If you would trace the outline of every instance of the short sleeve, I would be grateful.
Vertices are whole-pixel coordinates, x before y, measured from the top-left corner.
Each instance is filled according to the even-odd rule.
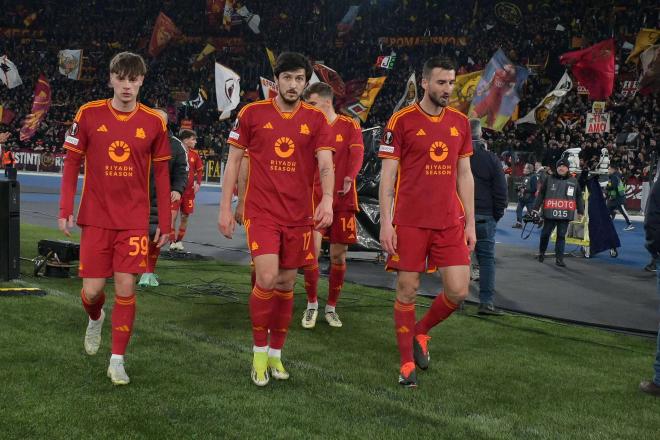
[[[326,118],[320,111],[317,115],[318,121],[318,128],[316,136],[315,148],[315,152],[323,150],[329,150],[334,152],[333,141],[332,132],[331,127]]]
[[[156,162],[159,161],[169,160],[172,156],[171,148],[167,131],[166,125],[162,123],[158,125],[158,133],[151,146],[152,161]]]
[[[349,145],[350,148],[357,147],[364,148],[364,143],[361,128],[359,124],[356,120],[352,120],[351,132],[352,134]]]
[[[65,137],[63,148],[67,150],[76,152],[84,155],[86,152],[88,144],[88,137],[86,131],[86,122],[87,118],[83,108],[80,108],[77,113],[73,123],[67,131]]]
[[[459,151],[459,158],[469,157],[473,154],[473,150],[471,134],[471,129],[469,125],[469,121],[465,118],[465,134],[463,137],[463,142]]]
[[[403,131],[402,124],[401,124],[395,114],[390,120],[384,131],[379,149],[378,157],[382,159],[389,159],[400,160],[403,141]]]
[[[241,149],[246,150],[250,143],[249,121],[250,115],[249,107],[244,107],[239,113],[236,118],[229,134],[227,142],[231,145]]]

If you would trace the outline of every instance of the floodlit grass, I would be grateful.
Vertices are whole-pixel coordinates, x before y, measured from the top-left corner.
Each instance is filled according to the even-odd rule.
[[[133,383],[124,387],[113,387],[105,375],[109,353],[109,319],[104,330],[104,340],[98,355],[86,356],[82,343],[86,318],[79,301],[80,279],[61,280],[30,277],[31,263],[24,263],[20,285],[40,286],[50,293],[44,297],[0,297],[0,438],[147,438],[168,439],[191,438],[320,438],[383,439],[387,438],[516,439],[660,439],[660,400],[641,394],[636,387],[641,379],[650,377],[655,341],[510,315],[500,318],[478,319],[470,306],[465,314],[456,314],[432,332],[430,370],[418,373],[418,389],[402,389],[396,384],[398,360],[393,328],[392,292],[347,284],[338,309],[345,327],[332,329],[321,318],[311,332],[299,326],[305,299],[301,286],[296,287],[296,311],[283,359],[292,377],[259,390],[250,382],[251,338],[247,307],[249,268],[213,261],[192,262],[160,261],[159,270],[165,285],[139,291],[135,332],[127,353],[127,370]],[[59,238],[57,231],[22,224],[22,256],[35,256],[38,238]],[[113,296],[109,295],[105,312],[110,311]],[[428,305],[430,300],[419,298],[420,307]]]

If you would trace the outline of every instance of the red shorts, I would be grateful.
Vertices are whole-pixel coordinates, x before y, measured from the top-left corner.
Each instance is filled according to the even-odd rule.
[[[79,278],[106,278],[111,276],[116,272],[139,274],[145,272],[147,268],[148,248],[149,241],[148,230],[111,230],[88,225],[82,226],[80,251]]]
[[[195,194],[190,194],[184,193],[180,199],[176,201],[171,203],[171,210],[176,212],[180,210],[184,215],[190,215],[194,212],[194,208]]]
[[[356,235],[356,221],[354,212],[346,211],[338,211],[334,213],[333,222],[331,226],[321,231],[323,238],[327,240],[332,244],[353,244],[357,242]]]
[[[413,272],[435,271],[438,267],[461,266],[470,264],[469,250],[465,239],[463,223],[441,230],[429,229],[406,226],[396,226],[397,246],[397,254],[388,256],[386,270]]]
[[[258,256],[268,254],[274,254],[279,256],[279,267],[285,269],[296,269],[309,265],[316,260],[312,238],[312,226],[282,226],[270,221],[261,219],[246,219],[245,224],[247,242],[253,259]]]

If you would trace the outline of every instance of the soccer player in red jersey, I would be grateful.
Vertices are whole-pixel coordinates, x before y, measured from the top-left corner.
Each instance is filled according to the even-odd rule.
[[[159,247],[166,243],[170,227],[170,191],[168,161],[170,156],[166,125],[163,119],[151,109],[137,102],[137,97],[146,72],[145,61],[138,55],[122,51],[110,61],[110,83],[114,91],[113,98],[90,102],[80,108],[65,138],[64,147],[67,151],[63,171],[58,227],[68,237],[73,226],[73,207],[80,165],[84,161],[85,171],[77,222],[81,229],[79,276],[83,279],[81,295],[83,307],[90,316],[84,342],[86,352],[91,355],[97,353],[101,340],[101,330],[105,315],[103,309],[106,278],[114,275],[115,301],[112,313],[112,353],[107,373],[114,385],[125,385],[130,381],[124,367],[124,355],[132,332],[136,309],[135,302],[135,275],[145,271],[148,257],[149,181],[150,168],[153,167],[156,182],[159,224],[154,240]]]
[[[201,158],[195,148],[197,142],[196,133],[191,130],[184,129],[180,133],[179,137],[186,151],[189,171],[187,185],[182,197],[171,204],[172,218],[172,231],[170,234],[170,250],[184,251],[182,242],[187,229],[188,218],[194,211],[194,206],[195,196],[200,188],[203,175],[203,170],[204,166]],[[179,211],[181,212],[181,218],[178,231],[176,229],[176,221]]]
[[[316,259],[313,265],[305,267],[304,273],[307,296],[307,306],[302,319],[302,326],[309,329],[314,327],[318,313],[318,298],[317,294],[319,275],[318,257],[320,253],[322,239],[325,235],[330,243],[330,255],[331,263],[329,277],[329,291],[324,316],[329,325],[333,327],[341,327],[342,323],[336,311],[336,306],[342,289],[346,268],[346,253],[349,245],[356,242],[355,214],[358,210],[357,195],[355,187],[355,179],[362,165],[364,153],[364,146],[360,126],[357,121],[346,116],[336,114],[333,105],[333,90],[327,83],[319,82],[306,87],[304,97],[306,102],[323,111],[331,126],[331,137],[335,151],[334,159],[335,169],[335,192],[333,206],[333,224],[324,231],[314,231],[314,240]],[[313,192],[315,204],[321,199],[322,194],[318,173],[316,173]]]
[[[301,101],[300,97],[312,74],[311,63],[300,53],[285,52],[278,57],[274,71],[275,80],[279,90],[277,97],[248,104],[239,113],[229,136],[230,150],[225,172],[218,222],[219,230],[225,236],[231,239],[236,223],[231,209],[232,191],[236,185],[244,150],[248,151],[249,167],[245,197],[244,222],[249,247],[255,267],[256,281],[249,300],[249,306],[254,344],[254,354],[251,378],[257,386],[266,386],[271,375],[276,379],[288,379],[289,375],[281,361],[281,351],[285,341],[293,310],[293,290],[297,269],[313,263],[312,227],[325,228],[331,224],[334,182],[332,151],[327,120],[321,111]],[[314,173],[318,166],[323,196],[315,210],[312,204],[312,189]]]
[[[507,64],[503,66],[503,69],[496,70],[490,82],[482,90],[477,90],[477,94],[481,95],[490,90],[489,95],[475,106],[472,113],[477,119],[487,115],[486,124],[492,127],[496,121],[497,115],[501,106],[504,96],[509,94],[514,90],[516,83],[516,67],[510,64]]]
[[[424,62],[422,86],[425,92],[421,101],[394,114],[386,127],[379,151],[382,167],[379,194],[381,219],[380,240],[384,250],[388,253],[387,270],[398,271],[394,317],[397,341],[401,360],[399,383],[407,387],[416,386],[415,363],[422,369],[428,368],[429,358],[428,350],[429,330],[452,314],[468,294],[470,253],[476,242],[473,202],[474,185],[469,158],[472,153],[471,132],[467,117],[447,104],[455,84],[455,66],[449,58],[433,57]],[[424,317],[415,323],[415,299],[421,272],[441,269],[443,288]]]

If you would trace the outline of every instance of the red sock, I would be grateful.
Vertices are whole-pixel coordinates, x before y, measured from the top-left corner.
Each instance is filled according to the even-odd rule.
[[[265,290],[256,284],[249,299],[249,308],[253,335],[254,345],[258,347],[264,347],[268,345],[268,330],[272,312],[274,309],[275,301],[273,297],[273,290]]]
[[[318,302],[318,298],[317,294],[318,288],[318,284],[320,273],[318,264],[314,264],[316,265],[305,267],[304,270],[304,275],[305,287],[307,294],[307,299],[308,303],[314,303]]]
[[[432,328],[450,316],[459,306],[450,301],[442,291],[434,300],[430,308],[420,321],[415,326],[415,334],[428,334],[431,328]]]
[[[343,286],[346,269],[346,265],[344,264],[339,265],[335,264],[332,264],[330,269],[329,280],[329,293],[327,303],[327,305],[334,307],[337,303]]]
[[[180,226],[176,239],[177,242],[182,241],[186,233],[186,228],[181,228]]]
[[[128,297],[115,296],[115,302],[112,314],[112,354],[120,355],[124,355],[132,333],[136,310],[136,299],[134,294]]]
[[[147,272],[150,273],[154,273],[155,269],[160,253],[161,249],[156,246],[156,242],[154,244],[150,239],[148,249]]]
[[[171,231],[169,235],[170,243],[174,243],[175,241],[175,239],[176,235],[174,231]]]
[[[275,300],[275,304],[270,325],[270,348],[277,349],[282,349],[288,333],[288,329],[292,318],[294,301],[293,291],[281,291],[276,289],[274,290]]]
[[[256,272],[254,266],[252,266],[251,269],[251,285],[252,289],[254,289],[256,282]]]
[[[83,290],[81,290],[81,297],[83,306],[85,310],[89,316],[91,320],[98,320],[100,317],[102,308],[104,304],[105,300],[105,295],[103,292],[96,298],[94,302],[91,302],[87,297]]]
[[[398,349],[399,348],[401,365],[403,365],[409,362],[414,362],[413,357],[413,341],[415,325],[415,303],[403,303],[396,299],[394,307],[394,318]]]

